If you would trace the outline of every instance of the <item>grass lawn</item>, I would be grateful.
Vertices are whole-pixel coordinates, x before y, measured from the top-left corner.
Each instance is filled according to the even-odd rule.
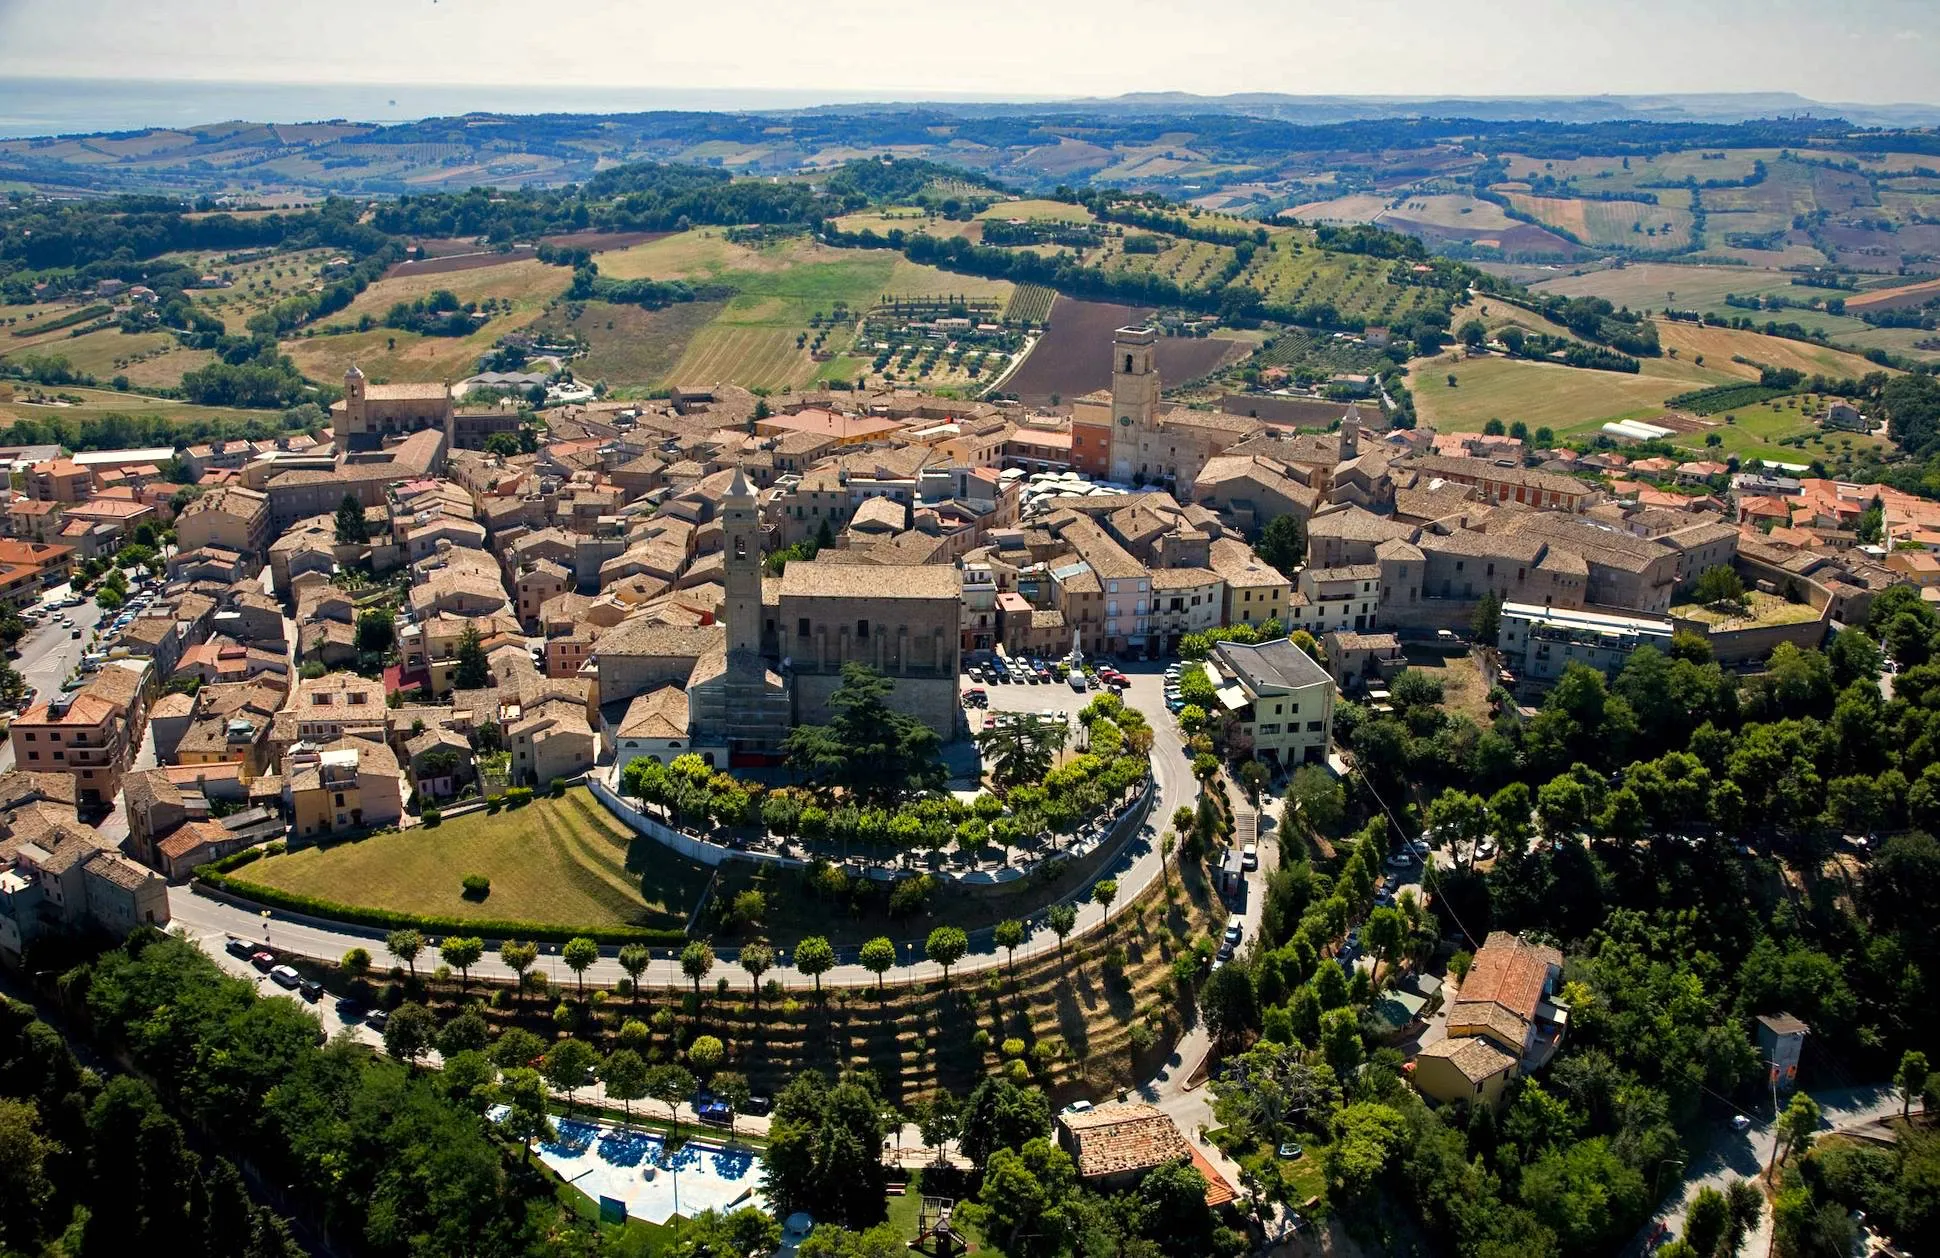
[[[517,811],[467,814],[430,829],[420,828],[267,858],[249,866],[245,881],[345,903],[421,914],[583,926],[683,927],[708,877],[704,869],[658,844],[625,831],[582,787],[557,800],[541,799]],[[475,872],[491,879],[491,894],[481,902],[463,898],[460,879]]]
[[[1434,678],[1444,686],[1442,706],[1446,711],[1467,716],[1486,727],[1491,719],[1488,707],[1489,680],[1483,677],[1472,656],[1464,652],[1448,654],[1425,646],[1409,649],[1406,654],[1408,668]]]
[[[1495,356],[1455,360],[1446,354],[1430,359],[1419,359],[1410,364],[1410,383],[1422,421],[1441,431],[1480,431],[1488,419],[1522,420],[1532,429],[1548,426],[1561,436],[1594,434],[1604,422],[1625,418],[1648,418],[1661,413],[1668,396],[1737,379],[1735,374],[1672,360],[1646,360],[1639,374],[1580,369]]]
[[[886,1222],[896,1229],[898,1235],[911,1243],[916,1239],[921,1216],[921,1203],[926,1191],[934,1195],[956,1198],[963,1189],[947,1182],[947,1171],[944,1183],[934,1189],[924,1185],[928,1172],[916,1171],[912,1175],[905,1195],[888,1197]],[[952,1214],[952,1226],[968,1243],[968,1250],[973,1252],[984,1248],[980,1232],[969,1224],[959,1210]]]
[[[188,421],[199,419],[232,418],[242,420],[256,418],[280,429],[282,412],[236,408],[211,408],[171,399],[150,397],[138,393],[74,386],[37,386],[24,382],[11,382],[12,398],[0,391],[0,423],[17,419],[80,421],[100,418],[110,414],[140,416],[158,415],[174,420]],[[24,400],[34,390],[51,397],[65,395],[81,398],[80,403],[61,405],[31,403]]]
[[[1792,603],[1781,597],[1753,590],[1749,594],[1750,606],[1743,614],[1737,614],[1698,604],[1680,604],[1670,610],[1672,615],[1706,624],[1719,629],[1738,629],[1803,623],[1818,619],[1819,613],[1807,603]]]

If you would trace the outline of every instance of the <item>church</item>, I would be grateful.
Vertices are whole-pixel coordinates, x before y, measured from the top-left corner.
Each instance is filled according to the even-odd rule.
[[[719,508],[725,547],[721,620],[696,627],[671,626],[644,618],[620,624],[600,639],[590,662],[592,706],[619,768],[642,754],[666,761],[690,751],[721,767],[774,765],[780,761],[782,740],[796,724],[824,724],[845,663],[862,662],[891,680],[891,706],[922,719],[948,741],[960,732],[960,578],[953,565],[874,564],[844,555],[790,563],[779,578],[763,574],[761,512],[753,489],[738,469]]]

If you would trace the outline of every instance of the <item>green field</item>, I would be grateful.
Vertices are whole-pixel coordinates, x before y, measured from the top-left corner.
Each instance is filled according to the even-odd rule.
[[[1667,190],[1656,205],[1632,201],[1604,201],[1576,198],[1551,198],[1515,192],[1507,193],[1510,203],[1519,211],[1589,246],[1643,251],[1680,250],[1691,248],[1693,217],[1677,190]]]
[[[425,915],[593,927],[683,928],[706,882],[705,869],[623,829],[584,788],[575,788],[558,800],[540,799],[514,813],[471,813],[434,828],[419,828],[266,858],[240,870],[241,881],[352,905]],[[460,879],[475,873],[491,879],[490,896],[476,902],[463,897]]]
[[[116,414],[140,417],[155,415],[184,422],[228,418],[240,420],[258,419],[280,429],[282,415],[280,411],[205,407],[181,401],[147,396],[136,392],[122,393],[115,390],[54,385],[43,388],[19,382],[0,385],[0,390],[12,389],[10,401],[0,392],[0,424],[20,419],[47,421],[78,422]],[[56,396],[80,398],[75,404],[40,404],[26,400],[37,392],[51,398]]]

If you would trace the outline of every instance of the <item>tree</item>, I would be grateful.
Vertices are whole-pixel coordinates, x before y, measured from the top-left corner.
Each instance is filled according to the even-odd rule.
[[[532,1033],[522,1028],[512,1027],[501,1033],[491,1047],[488,1054],[491,1060],[503,1070],[510,1070],[530,1066],[543,1055],[545,1045]]]
[[[1046,915],[1046,921],[1058,940],[1061,961],[1064,954],[1065,941],[1075,928],[1077,914],[1075,906],[1067,902],[1060,901],[1050,907]]]
[[[1700,574],[1693,596],[1700,604],[1715,608],[1741,608],[1747,604],[1748,600],[1743,582],[1735,570],[1728,565],[1720,564],[1706,569]]]
[[[531,942],[522,942],[508,939],[502,942],[499,951],[500,960],[515,973],[518,990],[524,990],[526,971],[537,962],[538,948],[536,944]]]
[[[517,1067],[503,1071],[497,1091],[498,1101],[507,1107],[507,1112],[501,1121],[501,1128],[512,1138],[520,1142],[524,1160],[530,1162],[530,1145],[532,1141],[551,1142],[558,1136],[550,1118],[545,1083],[539,1072],[528,1067]]]
[[[393,1057],[404,1062],[414,1070],[424,1054],[432,1048],[437,1037],[437,1024],[434,1015],[422,1004],[406,1002],[390,1012],[383,1034],[385,1049]]]
[[[650,965],[652,952],[643,944],[627,944],[619,950],[617,960],[622,969],[627,975],[634,994],[638,996],[642,976]]]
[[[812,936],[803,939],[796,945],[795,962],[797,971],[813,978],[818,999],[821,994],[821,977],[835,966],[835,955],[833,947],[825,937]]]
[[[1486,326],[1480,319],[1472,318],[1465,321],[1458,330],[1458,337],[1466,347],[1473,349],[1481,346],[1486,339],[1487,333]]]
[[[819,1072],[807,1071],[799,1075],[777,1095],[768,1135],[766,1195],[778,1216],[810,1207],[818,1218],[852,1228],[869,1226],[883,1220],[887,1170],[881,1154],[887,1129],[883,1104],[868,1076],[846,1076],[833,1084]]]
[[[359,615],[356,625],[356,644],[359,650],[373,654],[381,654],[390,650],[395,641],[395,624],[393,615],[388,609],[379,607],[368,610]]]
[[[1014,949],[1025,941],[1025,931],[1023,923],[1015,919],[1008,919],[997,924],[993,932],[993,942],[1007,951],[1007,966],[1014,975]]]
[[[1904,1053],[1894,1077],[1894,1085],[1902,1094],[1902,1118],[1910,1117],[1910,1103],[1914,1096],[1923,1094],[1930,1073],[1928,1061],[1924,1053],[1917,1050],[1908,1050]]]
[[[552,1046],[544,1058],[544,1073],[546,1081],[552,1088],[565,1091],[568,1097],[569,1113],[575,1102],[577,1090],[589,1083],[600,1058],[596,1050],[584,1041],[570,1037]]]
[[[561,949],[562,960],[575,973],[580,999],[584,999],[584,972],[598,959],[599,949],[597,941],[584,936],[571,939]]]
[[[1794,1094],[1778,1121],[1778,1161],[1788,1160],[1792,1155],[1809,1149],[1822,1117],[1820,1107],[1810,1096],[1801,1091]]]
[[[1705,1186],[1700,1188],[1687,1210],[1685,1219],[1684,1238],[1698,1255],[1708,1258],[1715,1253],[1727,1232],[1730,1220],[1730,1206],[1724,1194],[1715,1188]]]
[[[914,1111],[913,1116],[925,1147],[936,1150],[938,1166],[945,1164],[944,1151],[946,1145],[960,1135],[962,1128],[962,1116],[952,1094],[940,1090],[925,1101],[919,1102]]]
[[[461,634],[455,655],[456,667],[453,677],[453,688],[460,690],[474,690],[486,688],[490,683],[489,665],[483,648],[482,638],[475,624],[468,624]]]
[[[722,1040],[712,1035],[702,1035],[697,1037],[688,1045],[687,1053],[689,1064],[700,1079],[705,1080],[710,1078],[726,1060],[726,1049]]]
[[[716,959],[712,948],[705,941],[695,940],[687,944],[680,955],[680,964],[683,974],[693,982],[696,999],[700,994],[700,984],[712,970]]]
[[[469,969],[482,958],[484,950],[484,941],[478,937],[447,936],[440,947],[440,955],[445,963],[460,971],[463,985],[469,986]]]
[[[483,1053],[490,1041],[490,1027],[475,1009],[467,1008],[444,1024],[437,1034],[437,1049],[447,1060],[465,1052]]]
[[[1400,911],[1394,907],[1381,906],[1371,910],[1363,926],[1362,938],[1373,953],[1377,963],[1386,962],[1390,968],[1398,961],[1409,934],[1407,924]]]
[[[751,994],[757,1008],[759,996],[759,981],[762,973],[772,967],[775,959],[773,949],[766,945],[758,942],[750,942],[739,949],[738,964],[750,975],[751,985]]]
[[[879,991],[883,988],[884,976],[897,962],[896,946],[886,936],[869,939],[860,949],[859,962],[866,969],[877,974]]]
[[[717,1071],[711,1076],[710,1087],[715,1095],[729,1106],[729,1123],[730,1137],[734,1134],[736,1117],[745,1110],[752,1097],[752,1090],[746,1075],[733,1071]]]
[[[1283,841],[1292,837],[1296,817],[1313,831],[1324,836],[1336,836],[1346,814],[1346,794],[1341,782],[1320,766],[1302,764],[1293,774],[1288,786],[1281,826]]]
[[[1219,1222],[1206,1201],[1207,1181],[1188,1158],[1181,1157],[1153,1168],[1137,1186],[1134,1209],[1137,1231],[1163,1254],[1206,1254],[1215,1252],[1214,1235]]]
[[[800,725],[789,732],[783,744],[790,766],[810,779],[847,789],[863,804],[889,805],[911,794],[940,789],[948,778],[940,756],[941,737],[920,719],[892,708],[888,702],[893,686],[889,679],[856,661],[843,665],[843,681],[827,702],[832,715],[828,725]]]
[[[409,967],[411,975],[415,978],[415,960],[422,952],[426,942],[422,933],[414,929],[403,929],[389,932],[386,939],[386,946],[391,953]]]
[[[340,968],[348,978],[354,981],[360,980],[367,976],[372,966],[372,961],[369,951],[361,946],[356,946],[346,951],[340,960]]]
[[[968,941],[966,933],[962,928],[948,925],[934,928],[925,942],[925,957],[941,966],[944,972],[944,985],[948,986],[950,968],[967,953]]]
[[[1042,1092],[1033,1087],[1021,1087],[1002,1076],[983,1079],[971,1092],[962,1110],[958,1150],[978,1168],[985,1167],[998,1149],[1016,1149],[1031,1140],[1044,1137],[1051,1129],[1051,1116],[1048,1102]]]
[[[645,1082],[645,1094],[668,1108],[668,1115],[677,1137],[679,1130],[678,1107],[695,1091],[696,1081],[688,1070],[677,1065],[665,1064],[649,1068]]]
[[[1239,1044],[1247,1034],[1260,1026],[1260,1016],[1255,983],[1249,970],[1244,965],[1228,964],[1216,969],[1203,985],[1199,998],[1200,1009],[1209,1033],[1222,1050],[1229,1050]]]
[[[986,1170],[975,1214],[984,1236],[1010,1258],[1052,1258],[1066,1251],[1073,1224],[1067,1205],[1075,1195],[1076,1179],[1070,1156],[1043,1138],[1028,1141],[1021,1150],[999,1149]]]
[[[1293,573],[1304,563],[1307,543],[1300,521],[1294,514],[1285,514],[1274,518],[1267,523],[1254,547],[1255,552],[1261,560],[1284,574]]]
[[[1340,1008],[1327,1011],[1321,1015],[1321,1052],[1337,1076],[1344,1079],[1350,1077],[1361,1062],[1363,1048],[1357,1013],[1351,1008]]]
[[[1115,879],[1105,878],[1097,881],[1092,887],[1091,896],[1093,902],[1101,906],[1104,912],[1104,923],[1109,930],[1109,910],[1117,895],[1119,887]]]
[[[335,541],[341,545],[361,545],[369,542],[370,534],[363,507],[355,495],[346,493],[337,509],[335,517]]]
[[[1486,591],[1478,603],[1471,617],[1471,629],[1476,642],[1491,645],[1495,644],[1499,635],[1502,605],[1502,598],[1492,589]]]

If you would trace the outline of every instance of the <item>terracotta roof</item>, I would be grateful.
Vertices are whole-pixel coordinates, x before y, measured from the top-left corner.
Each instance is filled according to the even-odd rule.
[[[959,599],[961,594],[960,580],[954,566],[925,564],[907,565],[874,565],[798,561],[787,565],[781,579],[782,597],[849,597],[881,599]]]
[[[1521,1024],[1511,1038],[1520,1039],[1524,1029],[1534,1020],[1552,967],[1561,968],[1562,955],[1551,946],[1534,944],[1506,932],[1492,932],[1478,952],[1462,984],[1450,1016],[1452,1022],[1495,1022],[1488,1012],[1492,1008],[1507,1012]]]
[[[1477,1037],[1459,1037],[1439,1041],[1424,1048],[1417,1054],[1418,1058],[1437,1058],[1447,1060],[1472,1083],[1480,1083],[1515,1066],[1518,1059],[1485,1038]]]

